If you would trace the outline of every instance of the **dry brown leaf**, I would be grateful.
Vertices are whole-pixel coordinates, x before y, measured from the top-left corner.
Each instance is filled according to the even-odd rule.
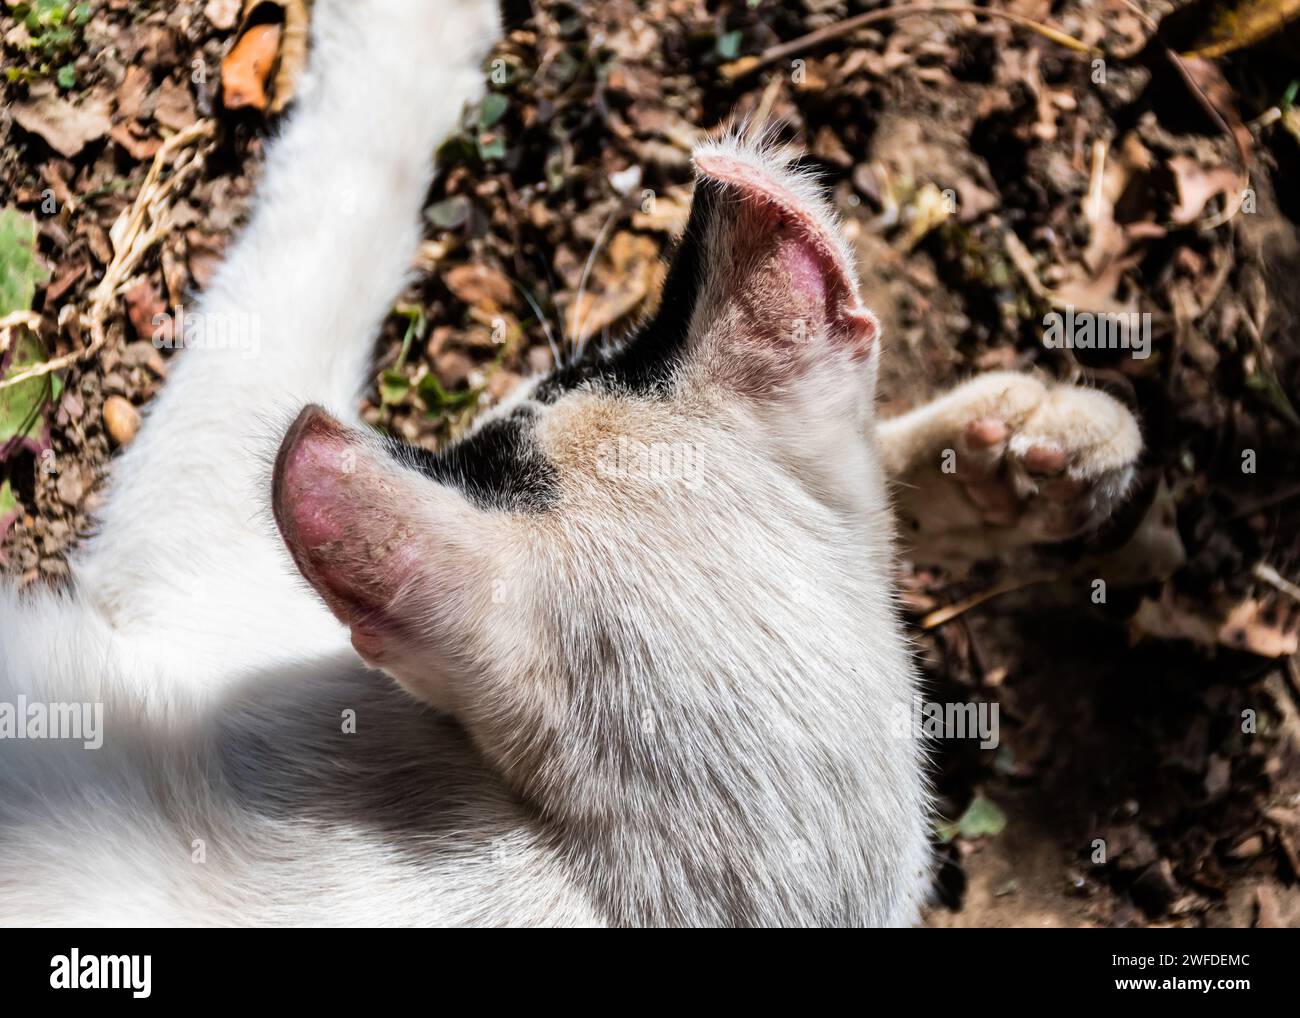
[[[1208,23],[1187,46],[1185,55],[1207,59],[1216,58],[1260,42],[1279,31],[1290,21],[1300,16],[1300,0],[1216,0],[1204,5],[1210,16]]]
[[[95,97],[79,107],[53,94],[47,93],[13,105],[11,111],[13,120],[25,130],[39,136],[54,150],[65,157],[75,156],[89,143],[108,135],[112,125],[107,102]]]
[[[609,326],[618,322],[637,310],[654,289],[661,269],[658,246],[648,237],[622,231],[614,236],[609,246],[608,263],[601,275],[604,284],[600,293],[585,291],[569,306],[566,316],[566,335],[580,345]]]
[[[154,137],[138,137],[131,129],[130,125],[123,123],[115,126],[110,133],[110,137],[128,153],[135,161],[144,161],[152,159],[162,144],[161,139]]]
[[[128,318],[137,337],[143,340],[150,340],[157,330],[153,320],[166,313],[167,307],[157,287],[148,277],[144,277],[127,290],[123,296]]]
[[[276,59],[282,30],[279,24],[264,24],[251,26],[240,38],[222,62],[221,71],[223,104],[227,109],[250,108],[265,110],[268,105],[266,83]]]
[[[1206,171],[1192,156],[1180,155],[1168,159],[1168,165],[1174,176],[1180,203],[1171,211],[1171,218],[1174,223],[1181,225],[1191,224],[1200,218],[1207,204],[1221,194],[1229,204],[1233,201],[1240,183],[1240,177],[1237,171],[1229,167],[1221,166]]]
[[[1095,165],[1088,196],[1084,204],[1085,216],[1090,225],[1090,239],[1083,255],[1083,262],[1094,276],[1099,274],[1115,259],[1119,258],[1128,250],[1131,240],[1126,225],[1116,220],[1116,208],[1126,197],[1142,187],[1153,166],[1153,158],[1135,132],[1128,132],[1112,151],[1099,150],[1095,157],[1101,164],[1099,176]],[[1154,212],[1149,217],[1154,222]]]
[[[483,313],[490,315],[504,308],[513,306],[515,302],[515,290],[508,277],[499,270],[488,265],[477,264],[455,266],[446,272],[443,278],[446,286],[462,302]]]
[[[684,230],[690,214],[690,202],[688,194],[680,193],[685,189],[676,189],[680,192],[676,194],[671,192],[656,196],[653,201],[633,215],[632,223],[635,229],[666,233],[671,236],[679,236]]]
[[[153,117],[159,123],[175,131],[180,131],[192,125],[197,119],[193,97],[187,85],[168,79],[161,84]]]
[[[1144,599],[1129,623],[1134,637],[1151,636],[1166,639],[1186,639],[1208,647],[1223,646],[1250,652],[1263,657],[1274,658],[1296,653],[1300,646],[1300,633],[1295,626],[1268,620],[1259,600],[1248,598],[1222,611],[1214,611],[1207,606],[1184,603],[1167,584],[1158,600]]]
[[[1217,64],[1209,60],[1188,57],[1176,59],[1177,67],[1199,101],[1232,139],[1236,147],[1242,176],[1237,187],[1238,192],[1247,185],[1247,168],[1250,164],[1253,139],[1238,110],[1235,93]],[[1201,224],[1201,230],[1211,229],[1232,218],[1240,208],[1240,199],[1229,201],[1224,211]]]
[[[151,75],[143,66],[133,65],[126,69],[122,83],[118,87],[115,99],[117,112],[123,119],[134,120],[145,114],[152,89]]]
[[[1057,287],[1049,287],[1041,281],[1033,255],[1012,231],[1008,230],[1003,233],[1006,252],[1034,295],[1058,309],[1072,308],[1076,310],[1102,314],[1127,314],[1136,310],[1136,304],[1132,297],[1122,302],[1116,298],[1116,293],[1126,270],[1138,259],[1133,255],[1112,260],[1101,274],[1094,276],[1082,265],[1074,263],[1067,264]]]

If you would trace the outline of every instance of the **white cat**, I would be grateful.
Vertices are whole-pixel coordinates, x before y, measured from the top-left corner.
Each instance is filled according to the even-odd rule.
[[[271,145],[255,215],[199,306],[206,322],[251,315],[262,337],[256,356],[190,343],[132,445],[119,458],[97,533],[74,557],[72,594],[0,592],[0,703],[103,704],[102,748],[56,739],[0,739],[0,921],[10,924],[913,924],[927,887],[929,814],[923,746],[897,732],[917,680],[895,608],[887,473],[902,480],[912,551],[941,558],[1061,536],[1097,522],[1125,492],[1141,442],[1132,416],[1105,395],[1007,374],[985,376],[897,420],[873,420],[878,326],[861,304],[847,247],[819,189],[768,151],[731,139],[698,149],[695,205],[656,317],[633,339],[526,384],[460,443],[436,457],[367,434],[354,413],[376,330],[409,273],[434,148],[481,85],[480,64],[496,32],[493,6],[481,0],[319,0],[314,9],[311,68],[283,135]],[[960,484],[939,470],[940,451],[961,456]]]

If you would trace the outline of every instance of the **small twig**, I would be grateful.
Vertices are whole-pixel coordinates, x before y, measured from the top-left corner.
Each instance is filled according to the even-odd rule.
[[[976,16],[1002,19],[1033,31],[1070,50],[1093,56],[1103,56],[1102,51],[1050,26],[1013,12],[964,4],[942,4],[914,3],[865,12],[784,43],[769,48],[759,55],[742,58],[725,65],[722,70],[725,76],[734,80],[868,25],[884,21],[919,15],[967,14]]]
[[[94,353],[104,344],[105,336],[102,324],[92,317],[84,314],[79,316],[81,324],[91,332],[92,342],[84,347],[34,365],[0,381],[0,390],[14,386],[30,379],[40,377],[69,366],[81,359]]]
[[[614,223],[621,209],[616,207],[607,217],[594,242],[581,274],[573,306],[575,310],[580,309],[590,274],[603,247],[608,234]],[[574,321],[573,335],[565,341],[572,345],[576,355],[580,355],[586,343],[585,327],[589,312],[583,310],[581,319]]]
[[[1208,232],[1230,221],[1239,212],[1244,199],[1244,191],[1249,185],[1249,153],[1240,133],[1233,129],[1197,82],[1180,56],[1169,47],[1163,46],[1164,52],[1198,103],[1215,124],[1232,140],[1237,151],[1241,169],[1239,181],[1235,196],[1235,202],[1226,202],[1224,211],[1197,224],[1199,231]]]
[[[927,630],[935,628],[994,598],[1055,579],[1055,575],[1040,575],[1021,579],[1008,580],[963,599],[951,605],[933,611],[924,616],[920,622],[920,629]]]
[[[1233,522],[1269,509],[1300,496],[1300,483],[1247,504],[1235,507],[1233,515],[1228,518],[1228,522]]]
[[[38,328],[42,320],[40,315],[30,311],[15,311],[0,319],[0,355],[4,354],[8,348],[12,331],[19,326],[25,326],[34,331]]]
[[[162,237],[167,225],[164,203],[174,192],[182,181],[195,172],[202,163],[203,153],[196,154],[187,162],[179,163],[179,155],[197,141],[211,137],[217,127],[212,119],[203,119],[167,139],[159,148],[125,222],[121,236],[114,238],[114,255],[102,278],[90,295],[88,312],[79,314],[80,324],[90,332],[91,342],[82,348],[32,366],[0,381],[0,390],[61,370],[98,351],[106,341],[105,323],[114,301],[129,280],[142,257]],[[159,183],[164,168],[176,158],[173,173],[165,182]],[[0,323],[1,329],[15,316],[10,315]]]
[[[1104,190],[1105,167],[1108,148],[1106,140],[1096,139],[1093,143],[1089,186],[1088,191],[1088,217],[1095,230],[1101,219]]]

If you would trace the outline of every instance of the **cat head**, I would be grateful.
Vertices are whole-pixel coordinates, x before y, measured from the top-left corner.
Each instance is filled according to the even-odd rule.
[[[343,426],[318,407],[305,408],[283,440],[273,475],[275,519],[298,568],[351,633],[357,653],[420,698],[456,713],[513,779],[529,786],[557,739],[573,739],[574,718],[632,733],[661,724],[695,697],[715,700],[727,688],[771,708],[790,691],[766,688],[773,657],[816,662],[843,647],[845,631],[860,631],[863,606],[885,606],[887,527],[869,435],[879,334],[874,317],[859,303],[854,269],[838,226],[814,182],[769,151],[734,141],[708,143],[695,152],[697,181],[689,223],[670,267],[658,311],[633,337],[526,384],[458,443],[434,455]]]
[[[924,852],[918,748],[870,741],[910,695],[910,660],[892,610],[888,509],[870,437],[879,330],[860,300],[847,247],[815,183],[769,151],[732,140],[705,145],[695,153],[697,181],[689,223],[670,267],[658,311],[635,335],[524,385],[464,438],[436,455],[345,427],[318,407],[305,408],[284,438],[275,466],[273,504],[282,537],[302,574],[350,631],[357,653],[420,698],[454,713],[513,788],[558,823],[576,858],[592,859],[591,880],[616,914],[652,921],[881,921],[910,909],[888,868],[917,869]]]

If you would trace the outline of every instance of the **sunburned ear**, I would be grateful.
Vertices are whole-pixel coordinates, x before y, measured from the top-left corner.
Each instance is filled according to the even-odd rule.
[[[875,350],[878,328],[876,319],[861,303],[847,246],[818,186],[808,177],[762,149],[720,141],[696,150],[697,187],[690,222],[668,281],[655,330],[671,333],[675,327],[681,331],[689,356],[744,389],[771,392],[811,366],[834,355],[865,362]]]
[[[457,631],[458,620],[471,616],[479,579],[489,573],[492,519],[469,504],[458,492],[424,478],[394,462],[376,442],[339,424],[319,407],[309,406],[302,411],[283,439],[274,469],[273,508],[279,530],[298,568],[340,620],[350,628],[354,647],[369,664],[386,670],[407,684],[409,676],[426,673],[429,657],[450,659],[461,653],[470,634]],[[416,693],[437,701],[437,690],[416,689]]]

